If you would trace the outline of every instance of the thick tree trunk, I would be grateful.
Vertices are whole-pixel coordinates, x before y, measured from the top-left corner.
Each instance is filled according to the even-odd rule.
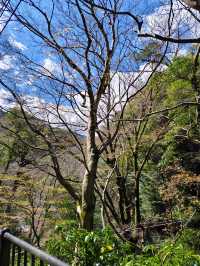
[[[89,231],[93,230],[94,220],[94,216],[96,200],[95,198],[94,187],[97,169],[97,166],[98,160],[94,154],[92,154],[90,159],[89,164],[83,179],[82,190],[82,203],[81,222],[82,228],[83,228]]]
[[[95,205],[96,201],[95,196],[95,192],[94,188],[97,170],[97,168],[99,157],[95,139],[96,128],[97,124],[96,109],[94,102],[91,104],[89,116],[90,118],[88,124],[87,148],[87,166],[86,171],[84,175],[82,186],[82,196],[81,217],[80,215],[82,228],[86,229],[87,230],[93,230],[94,219]]]

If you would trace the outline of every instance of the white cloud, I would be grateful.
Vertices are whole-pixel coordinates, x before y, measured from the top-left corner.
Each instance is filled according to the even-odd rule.
[[[117,72],[115,73],[111,73],[111,82],[109,91],[108,88],[101,98],[98,109],[98,121],[102,120],[102,124],[104,121],[109,111],[111,116],[115,114],[116,112],[120,111],[129,96],[136,91],[136,84],[135,80],[138,74],[139,73],[132,73],[134,72],[127,73],[121,72]],[[79,108],[74,109],[77,114],[76,116],[74,113],[75,121],[77,121],[79,115],[82,119],[84,119],[84,115],[88,115],[89,105],[89,99],[87,93],[85,103],[84,101],[80,94],[76,94],[74,97],[74,101],[76,102],[79,107]],[[82,91],[82,94],[85,95],[85,91]]]
[[[182,48],[178,50],[178,56],[186,56],[188,54],[188,50],[184,48]]]
[[[157,68],[157,64],[155,63],[146,63],[148,64],[144,64],[140,66],[139,73],[140,71],[140,75],[139,82],[140,80],[141,84],[145,84],[148,79],[155,70],[156,67],[156,72],[160,72],[164,71],[167,67],[166,65],[162,64],[160,64]]]
[[[47,71],[48,72],[53,73],[58,71],[58,65],[53,61],[49,58],[46,58],[43,63],[43,66]],[[50,73],[46,73],[48,74]]]
[[[173,21],[171,31],[172,35],[177,37],[177,36],[181,35],[187,37],[199,37],[200,33],[200,24],[180,3],[180,2],[175,0],[173,3],[173,14],[172,12]],[[155,11],[149,15],[145,17],[144,30],[147,32],[156,33],[164,35],[168,34],[168,22],[171,5],[167,4],[155,9]],[[193,10],[193,11],[197,18],[200,18],[199,12]]]
[[[7,91],[3,89],[0,89],[0,108],[6,111],[6,110],[10,110],[9,109],[14,107],[15,105],[15,101],[14,103],[13,98],[11,94]]]
[[[78,123],[78,117],[74,111],[74,110],[63,105],[60,105],[58,109],[56,105],[48,102],[41,98],[36,96],[25,95],[21,97],[21,103],[26,111],[39,119],[43,120],[44,122],[49,123],[54,127],[64,127],[63,123],[68,123],[70,126],[71,124],[74,129],[77,129],[76,125],[80,125],[80,120]],[[0,109],[6,111],[19,105],[16,102],[13,98],[10,92],[9,92],[4,89],[0,89]]]
[[[86,125],[83,120],[86,118],[83,116],[88,114],[89,99],[86,95],[86,103],[85,107],[82,106],[83,100],[80,95],[76,94],[73,100],[77,102],[78,108],[75,104],[73,108],[66,103],[60,104],[58,109],[56,105],[47,101],[42,98],[35,96],[25,95],[21,97],[21,101],[26,111],[45,122],[50,123],[55,127],[64,127],[64,123],[68,124],[72,128],[78,131],[83,134],[86,129]],[[120,107],[119,102],[124,100],[127,96],[128,90],[125,94],[128,85],[131,81],[133,79],[133,75],[121,73],[118,73],[113,76],[111,87],[111,104],[115,106],[112,111],[118,111]],[[9,92],[3,89],[0,89],[0,105],[3,109],[7,110],[17,105],[15,103],[8,100],[12,98]],[[107,103],[107,94],[105,94],[101,101],[99,105],[99,120],[103,118],[107,111],[106,107]],[[129,88],[129,93],[133,89]]]
[[[12,61],[12,57],[8,55],[4,55],[0,60],[0,69],[4,70],[8,70],[13,66]]]
[[[89,100],[86,94],[86,102],[83,108],[83,99],[79,94],[75,94],[69,101],[74,101],[78,106],[74,105],[74,109],[68,104],[65,98],[62,103],[57,108],[56,104],[51,103],[43,98],[38,96],[25,95],[21,97],[21,100],[25,110],[45,122],[50,123],[55,127],[65,127],[64,123],[68,124],[72,128],[80,133],[84,134],[87,126],[84,122],[85,117],[88,113],[89,107]],[[109,110],[111,116],[120,111],[123,106],[126,102],[128,97],[133,94],[136,90],[142,86],[153,70],[153,66],[147,65],[143,65],[139,71],[134,73],[125,73],[121,72],[113,73],[110,89],[110,110],[108,103],[108,91],[106,91],[100,102],[98,110],[98,121],[102,121],[100,125],[103,125],[105,121],[104,122]],[[9,102],[7,98],[11,98],[10,94],[3,89],[0,89],[0,106],[3,106],[6,110],[15,106],[13,102]],[[162,71],[163,67],[161,66],[159,70]]]
[[[23,51],[27,49],[27,47],[22,43],[18,41],[14,38],[13,37],[9,37],[9,41],[12,46],[19,49]]]

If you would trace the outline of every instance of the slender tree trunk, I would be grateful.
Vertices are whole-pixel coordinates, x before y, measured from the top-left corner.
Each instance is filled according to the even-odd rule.
[[[196,73],[197,71],[197,67],[196,67],[194,72],[193,75],[192,82],[192,86],[196,94],[196,104],[197,102],[196,111],[196,122],[199,127],[200,123],[200,89],[196,74],[198,73]]]
[[[129,208],[130,203],[128,200],[126,192],[126,187],[125,180],[124,176],[122,176],[118,167],[117,165],[115,169],[115,170],[117,178],[117,184],[119,195],[119,204],[118,202],[122,224],[127,224],[131,222],[131,217],[130,206]]]
[[[144,238],[143,233],[144,233],[141,226],[141,219],[140,202],[140,177],[139,179],[138,174],[137,172],[135,179],[135,226],[136,240],[139,245],[142,243]]]
[[[135,224],[136,226],[140,224],[141,222],[140,204],[140,189],[139,182],[139,178],[136,178],[135,183],[136,181],[135,187],[136,185],[135,190]]]
[[[121,173],[119,167],[116,163],[116,158],[109,160],[107,160],[108,165],[114,169],[116,177],[116,182],[119,195],[118,205],[119,209],[120,217],[122,225],[123,224],[129,224],[131,221],[131,198],[130,200],[127,196],[126,183],[125,178]]]
[[[200,102],[200,89],[198,77],[198,73],[197,73],[199,66],[199,60],[200,50],[200,46],[199,46],[196,54],[194,60],[192,80],[191,79],[192,85],[192,87],[196,94],[196,100],[197,104],[196,111],[196,121],[198,127],[200,124],[200,104],[199,106]]]
[[[9,156],[4,169],[4,173],[7,174],[11,161],[11,155],[9,151]],[[13,148],[13,147],[12,146],[12,148]]]
[[[197,121],[197,125],[200,126],[200,91],[199,87],[197,93],[196,97],[197,105],[198,103],[196,110],[197,115],[196,116]]]
[[[135,174],[135,225],[138,226],[136,225],[140,224],[141,220],[140,205],[140,179],[138,163],[138,154],[136,149],[135,151],[134,158]]]
[[[4,174],[7,174],[10,164],[10,160],[8,160],[4,169]]]

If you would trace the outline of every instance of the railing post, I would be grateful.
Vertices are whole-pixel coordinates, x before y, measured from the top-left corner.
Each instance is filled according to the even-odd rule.
[[[9,266],[10,260],[10,245],[11,247],[10,241],[5,238],[4,239],[4,235],[7,231],[8,232],[10,231],[6,229],[4,230],[0,230],[0,266]]]

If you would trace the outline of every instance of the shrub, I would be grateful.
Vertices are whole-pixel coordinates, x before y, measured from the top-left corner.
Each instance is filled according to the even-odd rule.
[[[145,246],[144,247],[140,254],[137,254],[133,246],[127,243],[125,243],[115,236],[112,231],[108,227],[104,230],[97,230],[93,232],[88,232],[84,230],[70,227],[65,224],[63,224],[56,227],[56,236],[47,242],[47,247],[50,253],[71,264],[71,265],[84,266],[200,266],[200,256],[195,251],[199,249],[199,239],[200,233],[196,231],[187,229],[183,231],[181,235],[175,243],[171,240],[166,241],[158,245],[153,244]]]
[[[188,248],[183,244],[178,242],[175,244],[170,241],[165,243],[160,247],[156,249],[154,245],[149,246],[145,247],[144,252],[142,255],[137,256],[127,257],[120,266],[200,266],[200,255],[196,254],[195,253],[194,251]],[[151,251],[151,255],[150,256],[149,251]]]
[[[124,243],[114,235],[112,231],[108,228],[104,230],[97,230],[94,232],[88,232],[82,229],[74,228],[76,229],[68,229],[65,225],[61,225],[56,228],[57,237],[50,239],[47,243],[47,247],[50,253],[58,257],[62,260],[74,265],[85,266],[99,265],[100,266],[118,266],[123,259],[127,254],[132,254],[132,248],[130,244]]]

